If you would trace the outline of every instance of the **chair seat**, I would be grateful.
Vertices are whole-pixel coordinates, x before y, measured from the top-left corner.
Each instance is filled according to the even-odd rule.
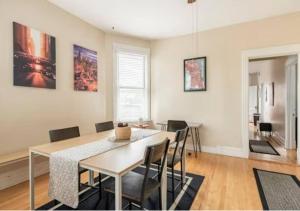
[[[130,201],[140,203],[141,201],[141,196],[144,177],[145,176],[138,173],[132,172],[130,172],[128,173],[122,177],[122,196]],[[149,178],[147,183],[146,185],[144,198],[146,199],[147,198],[152,194],[155,189],[159,188],[160,185],[159,182],[153,179]],[[114,180],[113,178],[109,178],[104,187],[104,190],[108,192],[113,193],[115,192],[115,185]]]
[[[178,163],[179,163],[181,159],[179,155],[176,155],[174,161],[174,163],[172,163],[173,154],[168,154],[167,157],[167,167],[171,167],[169,168],[173,167]],[[153,163],[159,165],[161,164],[161,161],[159,160]]]

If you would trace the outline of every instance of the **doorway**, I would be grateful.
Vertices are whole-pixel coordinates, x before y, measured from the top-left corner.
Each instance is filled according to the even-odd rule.
[[[286,163],[297,163],[297,157],[300,157],[300,153],[298,145],[298,137],[297,133],[298,129],[297,119],[298,107],[298,96],[297,87],[299,87],[298,80],[297,68],[299,61],[300,49],[300,45],[294,45],[290,46],[285,46],[270,48],[244,51],[242,57],[242,98],[242,105],[243,111],[242,120],[243,150],[246,156],[252,159],[258,159]]]

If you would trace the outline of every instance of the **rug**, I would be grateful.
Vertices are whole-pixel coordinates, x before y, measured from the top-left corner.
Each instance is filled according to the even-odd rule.
[[[260,197],[264,210],[300,210],[300,182],[296,176],[292,175],[275,172],[267,171],[253,168],[253,169]]]
[[[204,179],[204,176],[187,173],[186,176],[186,183],[182,190],[179,186],[175,193],[175,201],[172,200],[172,194],[169,190],[167,196],[167,205],[168,209],[173,210],[188,210],[190,209],[198,191],[199,190]],[[78,210],[90,210],[94,209],[101,210],[105,209],[106,194],[102,192],[102,198],[99,203],[99,195],[98,191],[90,188],[84,188],[80,193],[80,200],[92,194],[92,196],[85,200],[79,203]],[[38,208],[38,210],[47,210],[51,209],[60,210],[72,210],[72,208],[62,204],[57,203],[53,200]],[[151,210],[155,210],[159,209],[158,193],[154,193],[150,198],[145,204],[145,208]],[[113,195],[110,195],[109,200],[109,209],[114,209],[114,199]],[[157,173],[156,167],[152,167],[150,171],[150,177],[155,176]],[[105,185],[105,181],[110,177],[108,176],[102,175],[101,181],[103,186]],[[134,170],[136,172],[143,173],[144,169],[143,167],[139,167]],[[171,179],[172,178],[168,177],[168,189],[171,190]],[[180,177],[180,172],[175,171],[175,177],[179,179]],[[123,207],[125,207],[128,203],[123,199]],[[175,187],[180,181],[175,180]],[[171,174],[170,170],[168,170],[169,177]],[[133,206],[132,209],[139,209]]]
[[[258,153],[266,154],[277,155],[279,156],[280,155],[271,144],[267,141],[250,140],[249,141],[249,147],[251,152]]]

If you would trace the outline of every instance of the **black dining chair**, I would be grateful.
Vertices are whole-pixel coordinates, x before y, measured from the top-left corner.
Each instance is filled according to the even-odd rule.
[[[151,164],[157,161],[162,159],[162,166],[164,166],[169,145],[170,141],[167,137],[164,141],[158,144],[146,147],[146,150],[144,162],[145,168],[144,174],[142,174],[131,171],[122,177],[122,197],[129,202],[129,208],[132,209],[132,203],[138,204],[142,210],[144,207],[144,202],[155,192],[153,191],[158,191],[159,197],[159,203],[160,209],[162,209],[161,200],[161,188],[162,168],[156,180],[150,177],[150,170]],[[107,194],[106,201],[106,209],[108,209],[109,193],[115,193],[115,187],[114,180],[110,179],[107,184],[104,188]]]
[[[185,122],[187,121],[177,120],[168,120],[167,127],[167,131],[172,132],[176,132],[177,130],[181,130],[186,128],[189,125]],[[192,127],[189,131],[192,138],[193,150],[194,148],[195,156],[197,157],[197,132],[193,133]],[[199,149],[200,151],[200,147],[199,145]],[[189,134],[187,135],[188,137],[189,135]],[[199,144],[200,146],[200,143]]]
[[[80,133],[78,125],[74,127],[72,127],[60,129],[51,130],[49,131],[50,141],[53,142],[63,141],[64,140],[77,137],[80,137]],[[78,189],[80,192],[81,180],[81,174],[88,171],[89,170],[79,167],[78,178]],[[101,178],[99,174],[99,187],[101,186],[100,183],[101,182],[100,178]],[[87,184],[83,184],[81,185],[85,185]]]
[[[114,125],[112,121],[106,121],[108,122],[96,123],[95,125],[96,131],[97,133],[105,131],[114,129]]]
[[[73,127],[72,127],[60,129],[51,130],[49,131],[50,141],[53,142],[61,141],[63,140],[73,138],[81,136],[80,135],[79,127],[77,126]]]
[[[173,202],[175,198],[175,192],[177,188],[181,185],[181,188],[183,188],[183,162],[184,150],[186,142],[187,136],[189,129],[187,126],[186,128],[179,130],[176,131],[175,140],[175,147],[172,153],[168,153],[167,156],[167,167],[170,168],[171,168],[172,174],[171,178],[172,180],[172,191],[171,189],[172,194]],[[181,168],[180,172],[181,176],[180,180],[175,178],[174,173],[174,168],[180,161]],[[156,164],[158,168],[158,172],[160,171],[161,167],[161,162],[159,161],[154,162],[154,164]],[[180,181],[180,184],[178,184],[175,188],[175,179]]]
[[[187,123],[185,121],[179,120],[168,120],[167,127],[167,131],[172,132],[176,132],[177,130],[181,130],[186,128],[187,127],[188,127]]]

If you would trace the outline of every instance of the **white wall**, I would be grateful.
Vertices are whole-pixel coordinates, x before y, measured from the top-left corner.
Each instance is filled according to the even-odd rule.
[[[300,23],[300,12],[288,15],[271,18],[258,21],[240,24],[208,31],[201,32],[197,34],[199,42],[198,51],[197,55],[193,54],[195,36],[190,35],[167,39],[153,41],[151,46],[152,56],[152,85],[152,120],[157,121],[169,119],[184,119],[188,121],[199,121],[205,123],[201,133],[202,144],[212,151],[221,153],[230,152],[241,152],[242,142],[241,126],[242,116],[241,112],[242,104],[241,65],[242,51],[252,49],[296,43],[300,43],[300,29],[298,26]],[[183,60],[197,56],[207,56],[207,92],[196,92],[188,93],[183,91]]]

